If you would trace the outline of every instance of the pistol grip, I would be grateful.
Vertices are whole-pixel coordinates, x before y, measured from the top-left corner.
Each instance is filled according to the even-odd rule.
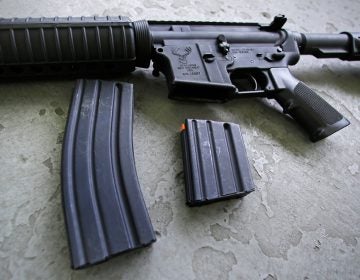
[[[289,71],[290,70],[281,68],[272,70],[272,74],[278,84],[280,79],[280,91],[273,96],[282,107],[285,114],[288,114],[302,126],[309,134],[311,142],[315,142],[327,137],[350,124],[350,122],[334,108],[318,95],[310,88],[302,82],[297,80]]]

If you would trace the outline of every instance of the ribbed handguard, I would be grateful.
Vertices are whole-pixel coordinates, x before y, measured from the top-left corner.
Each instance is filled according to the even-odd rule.
[[[143,21],[132,22],[128,17],[69,17],[9,19],[0,19],[0,77],[17,76],[22,75],[26,76],[64,74],[83,72],[87,73],[107,71],[130,72],[134,70],[135,66],[148,67],[150,62],[151,46],[151,39],[147,22]]]

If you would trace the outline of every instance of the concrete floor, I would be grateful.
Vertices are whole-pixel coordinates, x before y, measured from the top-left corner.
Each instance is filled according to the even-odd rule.
[[[336,60],[317,60],[307,56],[292,70],[297,77],[306,82],[351,121],[351,126],[323,141],[313,144],[291,119],[285,117],[274,108],[274,104],[265,100],[240,100],[220,105],[181,103],[168,100],[164,77],[153,78],[150,70],[138,70],[130,76],[118,78],[135,84],[136,101],[135,105],[134,140],[136,165],[144,196],[158,239],[152,247],[125,254],[100,265],[80,271],[71,271],[61,203],[60,169],[61,147],[68,108],[74,83],[70,81],[0,84],[0,206],[0,279],[269,279],[360,279],[360,273],[360,125],[359,62],[349,63]],[[284,12],[288,17],[287,29],[303,32],[325,32],[360,31],[360,2],[355,0],[251,1],[236,0],[226,1],[164,0],[158,1],[134,0],[118,1],[114,0],[72,1],[39,0],[35,1],[0,0],[0,16],[9,17],[71,15],[125,15],[135,19],[201,20],[269,22],[274,15]],[[186,117],[236,122],[241,125],[257,190],[245,198],[192,209],[185,206],[184,185],[178,127]]]

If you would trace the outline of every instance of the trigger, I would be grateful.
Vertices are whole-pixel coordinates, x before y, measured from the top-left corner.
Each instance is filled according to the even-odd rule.
[[[231,77],[231,79],[232,83],[236,86],[239,92],[244,91],[254,91],[258,90],[258,83],[254,76],[249,74],[241,73],[243,74],[237,74]]]

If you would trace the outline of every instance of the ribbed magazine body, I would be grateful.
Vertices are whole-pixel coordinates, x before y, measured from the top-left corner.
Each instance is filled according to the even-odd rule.
[[[203,120],[186,119],[185,124],[185,128],[181,133],[182,142],[187,204],[191,206],[197,206],[221,200],[241,197],[253,191],[254,186],[244,145],[239,125],[236,124]]]
[[[141,192],[136,172],[133,153],[132,136],[133,104],[132,84],[93,80],[78,80],[74,93],[68,121],[63,150],[62,175],[62,188],[64,209],[73,268],[80,268],[103,261],[119,253],[148,245],[155,241],[155,236]]]

